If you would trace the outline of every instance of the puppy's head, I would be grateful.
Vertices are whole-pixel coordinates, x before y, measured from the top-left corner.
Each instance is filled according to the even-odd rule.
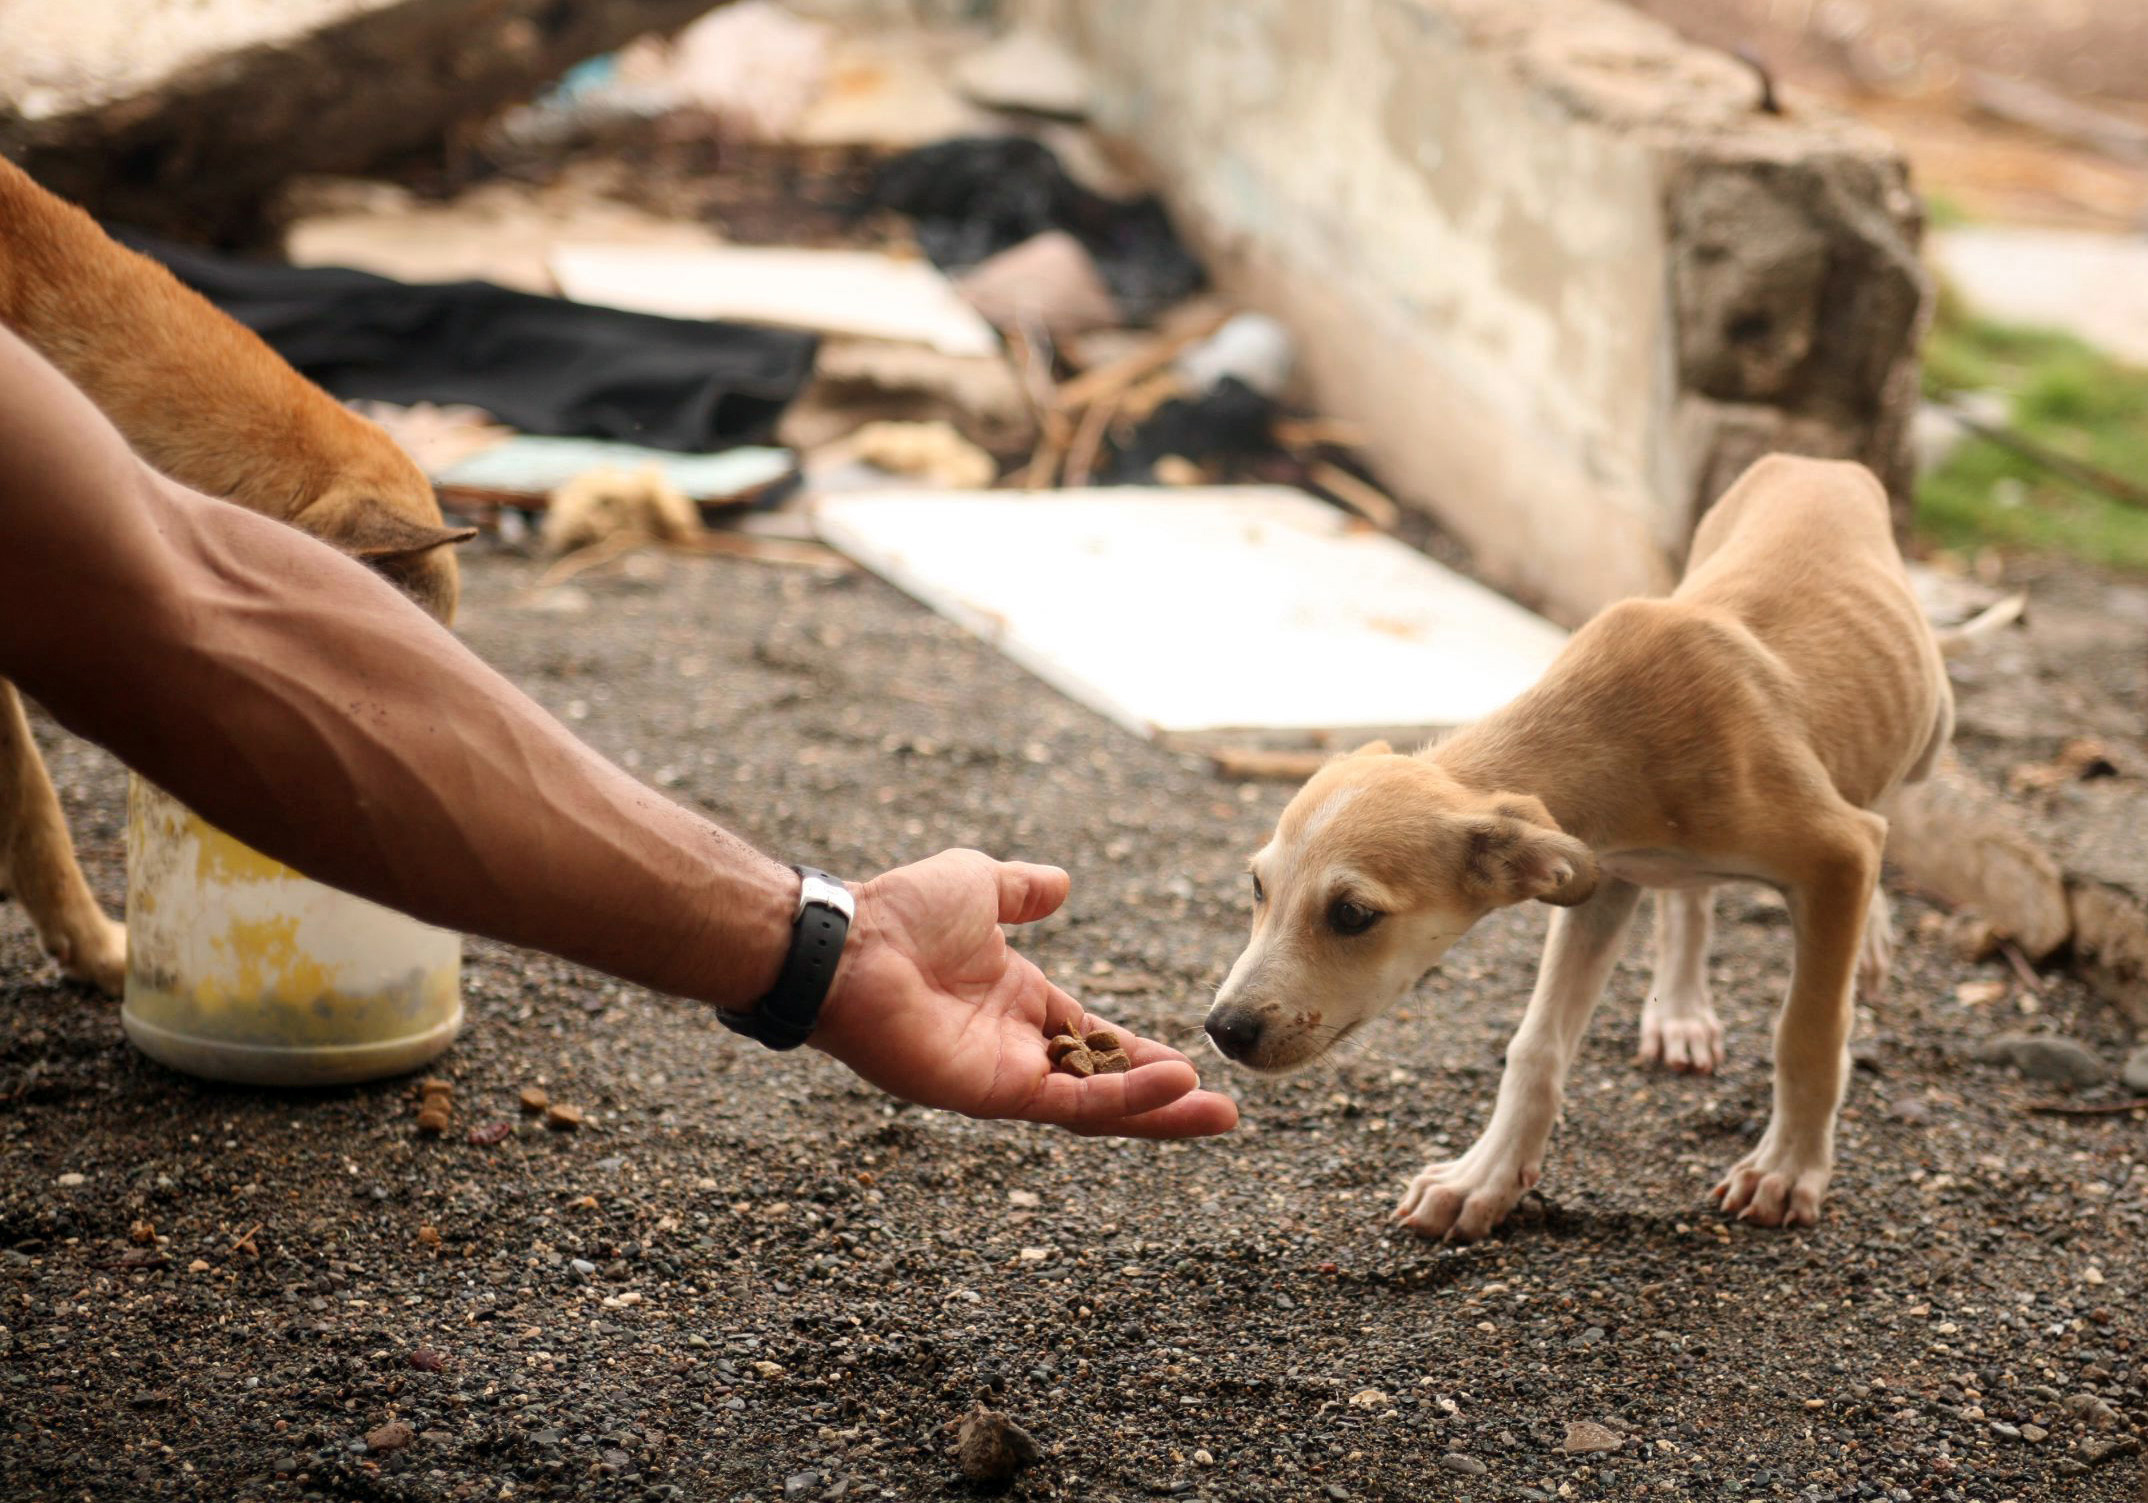
[[[1221,1053],[1265,1073],[1286,1070],[1315,1058],[1399,999],[1484,913],[1532,899],[1568,906],[1586,900],[1596,883],[1596,863],[1585,845],[1564,833],[1534,796],[1468,790],[1431,762],[1394,753],[1378,741],[1321,769],[1287,807],[1273,836],[1252,861],[1253,935],[1219,992],[1204,1026]]]

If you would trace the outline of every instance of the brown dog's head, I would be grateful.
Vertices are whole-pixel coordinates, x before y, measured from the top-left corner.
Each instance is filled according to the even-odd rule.
[[[363,444],[344,446],[333,485],[290,518],[293,524],[375,569],[444,625],[452,622],[459,597],[459,571],[452,546],[475,536],[475,529],[446,527],[433,487],[419,468],[383,430],[353,414],[343,414],[366,430]]]
[[[1313,777],[1287,807],[1272,838],[1252,860],[1254,908],[1252,939],[1228,975],[1206,1020],[1206,1031],[1225,1057],[1262,1072],[1284,1071],[1317,1057],[1403,996],[1481,916],[1530,899],[1568,906],[1586,900],[1596,883],[1596,862],[1586,846],[1563,832],[1536,797],[1469,790],[1429,760],[1395,754],[1381,741],[1332,762]]]

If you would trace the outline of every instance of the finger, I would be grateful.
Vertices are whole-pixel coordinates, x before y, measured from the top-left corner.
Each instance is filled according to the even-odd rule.
[[[1204,1089],[1191,1092],[1168,1106],[1112,1123],[1069,1129],[1082,1136],[1154,1139],[1177,1139],[1210,1136],[1230,1131],[1238,1122],[1239,1114],[1235,1100],[1220,1093]]]
[[[1042,1075],[1027,1100],[1009,1114],[1018,1119],[1066,1127],[1103,1126],[1165,1107],[1198,1088],[1198,1077],[1189,1064],[1167,1061],[1143,1066],[1130,1072],[1083,1077],[1053,1072]]]
[[[1006,924],[1027,924],[1043,918],[1057,910],[1065,900],[1070,890],[1070,876],[1061,868],[1020,862],[996,863],[995,876],[998,885],[999,921]]]

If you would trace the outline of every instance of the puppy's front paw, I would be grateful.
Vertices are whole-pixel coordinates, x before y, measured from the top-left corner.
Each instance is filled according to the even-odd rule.
[[[1642,1064],[1657,1063],[1679,1073],[1712,1074],[1723,1063],[1723,1027],[1705,1000],[1696,1007],[1669,1004],[1652,994],[1643,1009],[1637,1058]]]
[[[1524,1163],[1519,1155],[1502,1147],[1488,1148],[1482,1140],[1459,1159],[1430,1165],[1413,1178],[1391,1220],[1424,1236],[1465,1243],[1480,1239],[1498,1225],[1539,1178],[1539,1167]]]
[[[1712,1192],[1724,1212],[1759,1225],[1773,1227],[1816,1224],[1832,1168],[1829,1154],[1821,1151],[1798,1151],[1779,1145],[1772,1125],[1757,1148],[1731,1169]]]

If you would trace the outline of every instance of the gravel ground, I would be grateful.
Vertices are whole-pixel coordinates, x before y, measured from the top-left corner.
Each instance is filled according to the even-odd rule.
[[[459,1088],[456,1132],[419,1140],[407,1082],[303,1096],[218,1089],[169,1074],[128,1049],[111,1006],[51,980],[14,909],[0,909],[0,1488],[11,1498],[899,1498],[964,1495],[944,1427],[984,1395],[1031,1428],[1047,1454],[1014,1491],[1059,1498],[2136,1498],[2148,1174],[2140,1117],[2031,1115],[2046,1088],[1965,1059],[1976,1039],[2023,1020],[1986,985],[2006,972],[1957,961],[1912,899],[1894,987],[1866,1008],[1826,1222],[1793,1234],[1723,1224],[1703,1191],[1758,1133],[1768,1096],[1766,1028],[1788,955],[1780,903],[1744,893],[1726,899],[1715,976],[1732,1058],[1720,1079],[1656,1077],[1630,1065],[1644,973],[1637,944],[1581,1057],[1541,1194],[1502,1238],[1461,1251],[1425,1245],[1384,1227],[1392,1196],[1428,1155],[1462,1148],[1489,1108],[1505,1039],[1533,975],[1540,912],[1490,921],[1350,1056],[1282,1082],[1239,1082],[1247,1121],[1229,1139],[1159,1148],[970,1123],[892,1104],[821,1059],[754,1052],[687,1006],[487,943],[469,947],[467,1036],[442,1064]],[[1286,799],[1132,741],[877,583],[702,560],[528,604],[530,564],[480,556],[468,571],[468,639],[608,753],[776,851],[856,875],[957,842],[1065,863],[1077,876],[1071,909],[1026,940],[1052,971],[1128,1024],[1189,1040],[1245,925],[1244,861]],[[120,897],[121,778],[107,759],[54,737],[54,766],[106,900]],[[2114,1014],[2058,981],[2039,1002],[2047,1020],[2115,1061],[2128,1042]],[[589,1114],[581,1132],[549,1133],[517,1116],[516,1092],[537,1083]],[[1565,1452],[1574,1422],[1605,1427],[1609,1451]],[[515,1123],[497,1147],[473,1146],[463,1127]]]

